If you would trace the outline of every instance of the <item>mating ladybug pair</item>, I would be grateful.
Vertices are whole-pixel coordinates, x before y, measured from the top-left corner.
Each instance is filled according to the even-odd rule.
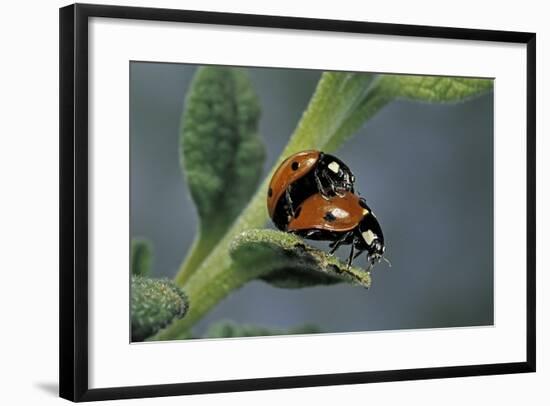
[[[269,185],[267,200],[268,212],[275,225],[281,230],[291,232],[308,239],[330,241],[331,254],[335,252],[341,244],[351,244],[351,250],[348,259],[348,267],[357,256],[366,251],[369,264],[368,270],[382,259],[385,250],[383,233],[376,217],[363,198],[356,195],[354,189],[355,178],[348,166],[334,156],[315,150],[309,150],[294,154],[283,161],[274,174]]]

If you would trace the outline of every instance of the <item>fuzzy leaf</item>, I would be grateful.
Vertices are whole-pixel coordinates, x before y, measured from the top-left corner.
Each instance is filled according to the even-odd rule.
[[[305,324],[293,327],[289,329],[281,329],[271,328],[249,324],[238,324],[228,320],[226,321],[220,321],[213,324],[209,327],[204,337],[205,338],[219,338],[242,337],[266,336],[300,334],[313,334],[322,332],[318,327],[312,324]]]
[[[137,276],[147,276],[150,274],[152,266],[152,248],[151,243],[147,240],[134,238],[131,242],[131,271],[132,275]]]
[[[477,79],[454,77],[379,74],[375,75],[370,85],[358,100],[353,108],[329,139],[325,146],[325,151],[333,151],[356,132],[364,123],[390,102],[397,99],[404,99],[428,102],[453,103],[464,101],[484,93],[492,89],[493,81],[489,79]],[[366,75],[358,73],[346,75]]]
[[[187,297],[181,288],[177,287],[172,281],[166,280],[147,278],[139,276],[132,276],[131,281],[131,329],[132,341],[142,341],[166,326],[174,320],[183,317],[188,308],[188,301]]]
[[[419,101],[444,103],[445,102],[457,102],[466,100],[493,89],[493,80],[489,79],[483,79],[437,76],[403,75],[381,75],[375,86],[376,91],[380,92],[393,99],[406,99]]]
[[[260,104],[252,85],[245,71],[241,69],[220,67],[202,67],[197,70],[190,89],[187,95],[180,140],[180,155],[183,172],[198,212],[200,222],[198,236],[191,255],[184,267],[183,273],[192,273],[221,238],[249,200],[256,188],[261,177],[265,153],[264,145],[258,134],[258,126],[260,115]]]
[[[181,144],[182,164],[192,197],[196,204],[201,221],[201,231],[208,231],[208,227],[212,225],[219,227],[219,221],[228,226],[250,198],[260,179],[265,153],[263,144],[258,135],[258,123],[260,115],[259,102],[246,73],[240,69],[217,67],[203,67],[197,71],[187,98],[186,108],[183,117]]]
[[[230,255],[242,272],[252,268],[256,272],[261,269],[261,279],[275,286],[285,288],[300,288],[318,285],[329,285],[345,281],[368,288],[371,283],[370,273],[355,267],[349,267],[338,258],[323,251],[306,245],[300,237],[289,233],[265,229],[263,230],[250,230],[243,233],[236,238],[230,248]]]

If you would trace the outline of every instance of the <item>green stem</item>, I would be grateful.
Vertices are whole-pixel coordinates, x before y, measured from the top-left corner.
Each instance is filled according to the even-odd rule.
[[[207,233],[203,233],[199,230],[195,239],[190,249],[175,278],[175,281],[178,286],[184,286],[193,274],[205,259],[209,255],[220,240],[220,233],[227,231],[224,229],[220,231],[211,230]]]
[[[175,278],[175,281],[178,286],[183,286],[189,278],[193,272],[200,264],[206,255],[204,248],[201,246],[203,241],[198,235],[193,242],[191,247]]]
[[[232,261],[229,255],[229,246],[232,240],[242,232],[249,229],[262,227],[268,219],[266,204],[266,194],[271,173],[263,183],[243,213],[225,236],[197,270],[191,276],[184,286],[184,290],[188,296],[190,304],[188,312],[184,318],[175,322],[168,328],[160,332],[154,339],[159,340],[174,339],[190,328],[214,306],[230,292],[239,288],[247,282],[261,276],[260,267],[244,271],[232,265]],[[178,273],[176,280],[182,278]]]

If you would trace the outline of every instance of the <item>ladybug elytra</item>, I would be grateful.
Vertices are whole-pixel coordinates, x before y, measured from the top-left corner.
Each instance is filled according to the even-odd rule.
[[[295,215],[288,225],[288,231],[309,239],[331,241],[331,255],[343,244],[351,246],[348,262],[349,267],[353,260],[363,252],[367,251],[367,258],[370,263],[369,269],[381,260],[385,251],[384,238],[379,222],[372,211],[367,205],[364,199],[350,192],[346,192],[342,196],[336,195],[326,200],[319,194],[313,195],[305,200],[296,210]]]
[[[278,228],[285,231],[289,221],[293,217],[296,209],[303,201],[312,195],[318,193],[324,198],[328,199],[333,196],[342,196],[346,192],[354,192],[354,184],[355,178],[348,166],[334,156],[315,150],[308,150],[293,154],[283,161],[274,173],[269,184],[267,203],[269,215]]]

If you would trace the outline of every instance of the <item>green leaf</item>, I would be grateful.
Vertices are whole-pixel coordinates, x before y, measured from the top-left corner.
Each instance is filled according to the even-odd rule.
[[[142,341],[146,338],[154,334],[176,319],[183,317],[188,308],[188,301],[187,297],[181,288],[177,287],[172,281],[167,280],[155,279],[138,276],[132,276],[131,281],[131,329],[132,341]]]
[[[312,324],[304,324],[288,329],[281,329],[271,328],[250,324],[238,324],[229,320],[225,320],[214,323],[210,326],[205,334],[204,338],[220,338],[243,337],[266,336],[282,335],[301,334],[313,334],[322,332],[318,327]]]
[[[149,241],[144,239],[134,238],[131,242],[131,271],[132,275],[137,276],[147,276],[150,274],[152,266],[152,247]]]
[[[330,138],[325,147],[325,151],[334,151],[363,125],[369,119],[390,102],[397,99],[403,99],[427,102],[454,103],[470,99],[491,90],[493,86],[493,81],[489,79],[479,79],[452,77],[408,75],[399,75],[381,74],[374,77],[370,86],[355,105],[353,109]]]
[[[265,154],[264,145],[258,134],[258,126],[260,115],[260,104],[252,85],[245,71],[241,69],[218,67],[202,67],[197,70],[186,99],[185,109],[183,115],[180,142],[181,165],[193,200],[199,214],[199,224],[198,237],[179,275],[178,282],[182,283],[189,277],[222,237],[246,204],[256,189],[261,176]]]
[[[463,101],[479,95],[492,89],[493,85],[493,80],[489,79],[465,78],[457,77],[433,76],[407,75],[381,75],[376,84],[376,91],[392,99],[405,99],[428,102],[451,103]]]
[[[300,288],[318,285],[329,285],[345,281],[368,288],[371,283],[370,273],[354,266],[349,267],[337,257],[328,253],[305,244],[301,238],[293,234],[272,230],[262,229],[264,230],[249,230],[238,236],[230,247],[230,255],[237,265],[245,272],[254,266],[255,271],[261,269],[261,279],[277,287],[290,288]]]

